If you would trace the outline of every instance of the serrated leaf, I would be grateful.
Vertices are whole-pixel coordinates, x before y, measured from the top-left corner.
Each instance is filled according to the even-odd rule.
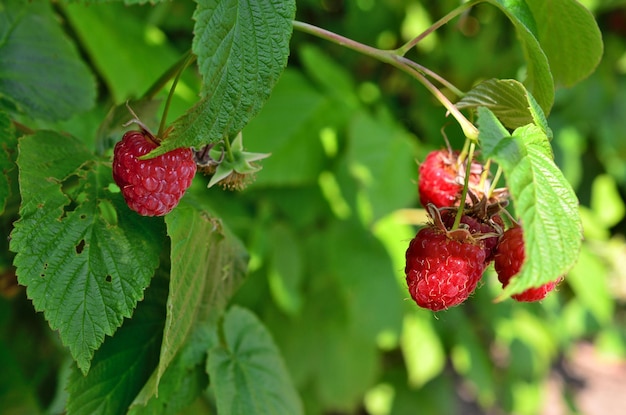
[[[200,147],[206,144],[219,141],[226,137],[234,137],[261,109],[279,78],[287,62],[293,19],[295,15],[295,0],[199,0],[194,16],[196,21],[192,49],[197,56],[199,71],[203,78],[202,99],[191,109],[171,125],[173,129],[166,140],[151,154],[155,156],[178,147]]]
[[[489,109],[499,120],[503,124],[508,128],[513,129],[532,123],[538,125],[552,139],[552,134],[543,111],[534,98],[522,83],[515,80],[508,79],[504,80],[498,79],[490,79],[480,83],[466,94],[460,101],[455,104],[459,109],[484,107]]]
[[[530,112],[526,89],[519,81],[509,79],[505,80],[495,79],[490,79],[480,83],[466,94],[460,101],[455,104],[459,109],[468,108],[476,108],[482,106],[490,109],[502,123],[507,127],[513,129],[534,122]]]
[[[511,21],[515,27],[527,62],[527,76],[524,82],[529,88],[545,114],[549,113],[554,101],[554,80],[553,80],[548,59],[541,46],[538,39],[538,33],[535,20],[531,11],[526,3],[522,0],[484,0],[487,2],[499,8]]]
[[[234,415],[277,414],[303,414],[303,409],[298,394],[292,383],[279,351],[266,328],[251,312],[235,305],[225,314],[222,328],[223,336],[221,344],[210,350],[207,369],[215,394],[218,413]]]
[[[0,95],[4,95],[18,104],[18,107],[32,117],[51,121],[70,118],[73,114],[86,111],[94,105],[96,94],[95,80],[89,69],[81,59],[74,45],[70,43],[53,13],[49,2],[40,0],[27,2],[16,0],[8,0],[3,2],[0,16]]]
[[[156,382],[156,388],[167,367],[184,343],[201,307],[204,313],[218,313],[224,306],[245,274],[247,262],[245,252],[241,246],[217,218],[204,211],[189,204],[188,199],[184,199],[166,218],[167,229],[171,240],[171,264],[170,289],[167,304],[167,317]]]
[[[159,347],[162,337],[165,318],[165,299],[167,295],[167,276],[162,273],[154,278],[151,285],[146,291],[145,299],[139,304],[133,318],[126,321],[112,338],[108,338],[95,354],[90,372],[85,376],[76,368],[71,373],[67,388],[69,395],[66,412],[70,415],[122,414],[126,412],[131,403],[157,365]]]
[[[600,62],[603,52],[603,46],[602,35],[592,14],[581,4],[575,0],[525,0],[534,16],[537,27],[538,38],[544,51],[548,58],[552,74],[556,83],[563,86],[571,86],[582,80],[592,73]]]
[[[526,259],[517,277],[513,278],[502,294],[504,296],[521,292],[530,287],[536,287],[561,277],[573,266],[578,257],[581,245],[582,233],[581,219],[578,210],[578,201],[572,188],[554,162],[551,148],[546,134],[536,125],[531,124],[519,128],[510,136],[501,136],[489,133],[479,135],[486,156],[494,159],[503,169],[516,212],[524,229]],[[499,124],[494,115],[487,108],[479,108],[479,131],[483,131],[484,125],[495,125]]]
[[[11,236],[10,249],[17,254],[14,261],[19,283],[27,287],[27,293],[37,311],[43,311],[52,329],[59,330],[62,340],[83,372],[87,373],[94,351],[103,343],[105,335],[112,335],[125,317],[130,317],[136,304],[142,297],[159,262],[159,254],[164,234],[161,220],[142,217],[129,210],[119,193],[109,193],[108,186],[113,181],[110,163],[95,158],[78,139],[53,132],[43,131],[20,139],[18,160],[19,178],[22,200],[20,215]]]

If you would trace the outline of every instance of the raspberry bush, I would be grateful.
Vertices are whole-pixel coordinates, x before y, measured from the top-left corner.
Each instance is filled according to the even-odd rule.
[[[553,365],[583,339],[619,355],[625,349],[618,311],[623,311],[619,262],[624,214],[622,156],[623,121],[610,106],[623,107],[626,94],[621,66],[619,10],[607,3],[589,10],[574,0],[377,1],[333,2],[282,0],[111,1],[56,2],[5,0],[0,5],[0,223],[3,235],[0,256],[0,408],[8,413],[129,414],[329,414],[459,413],[462,399],[491,413],[541,413],[541,391]],[[602,62],[603,39],[610,45]]]

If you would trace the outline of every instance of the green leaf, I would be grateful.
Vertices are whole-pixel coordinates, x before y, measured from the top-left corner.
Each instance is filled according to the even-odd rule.
[[[502,295],[507,295],[523,292],[526,288],[539,286],[563,276],[574,264],[578,258],[581,245],[582,233],[581,221],[578,209],[578,201],[572,188],[554,162],[550,145],[546,134],[538,127],[532,124],[517,129],[512,136],[494,133],[498,122],[494,115],[486,108],[479,108],[479,122],[480,138],[486,156],[494,159],[503,169],[515,208],[524,230],[526,259],[518,276],[512,279]],[[490,128],[483,134],[486,124]]]
[[[9,174],[15,167],[15,161],[17,150],[17,142],[15,130],[9,117],[5,113],[0,111],[0,215],[5,211],[6,203],[11,193],[11,184]]]
[[[547,120],[543,111],[534,98],[522,83],[515,80],[511,80],[489,79],[479,84],[467,93],[460,101],[455,104],[459,109],[484,107],[489,109],[499,120],[503,124],[508,128],[513,129],[532,123],[537,125],[552,139],[552,132],[547,123]]]
[[[593,72],[601,60],[603,52],[603,46],[602,35],[592,13],[576,0],[525,0],[534,16],[537,27],[537,34],[543,50],[548,58],[552,75],[557,85],[572,86],[585,78]]]
[[[190,205],[185,198],[165,219],[171,242],[171,270],[169,295],[167,303],[167,317],[155,388],[168,366],[185,341],[200,308],[206,313],[216,313],[222,309],[244,276],[247,264],[245,252],[236,239],[225,230],[221,222],[207,212]]]
[[[196,21],[192,48],[198,59],[199,71],[203,78],[202,99],[191,109],[171,125],[173,129],[161,146],[151,153],[155,156],[178,147],[201,147],[205,144],[219,141],[226,137],[234,137],[261,109],[279,78],[287,62],[293,19],[295,15],[295,0],[199,0],[194,16]]]
[[[304,277],[304,267],[303,254],[297,236],[290,227],[282,223],[278,223],[269,230],[269,237],[268,244],[271,248],[269,263],[268,278],[270,291],[274,300],[278,307],[286,313],[292,315],[296,315],[301,311],[303,303],[302,285]]]
[[[299,397],[292,383],[279,351],[267,330],[257,318],[249,310],[234,306],[225,315],[222,328],[223,336],[221,344],[210,350],[207,368],[215,393],[218,413],[235,415],[274,414],[302,414],[303,410]]]
[[[150,379],[132,403],[128,413],[131,415],[150,414],[148,415],[165,414],[177,415],[197,398],[208,385],[208,378],[205,368],[205,362],[207,355],[207,350],[217,344],[217,324],[218,314],[213,314],[211,321],[196,321],[183,347],[160,378],[157,397],[155,390],[156,379],[158,371],[154,371]]]
[[[95,79],[80,57],[74,45],[70,43],[47,1],[38,1],[24,2],[17,0],[3,1],[0,16],[0,96],[5,95],[14,102],[31,117],[54,121],[68,118],[74,114],[88,110],[94,105],[96,94]]]
[[[527,62],[527,76],[525,82],[545,114],[549,113],[554,101],[554,80],[553,80],[548,59],[541,46],[538,39],[538,33],[535,20],[531,11],[525,1],[521,0],[484,0],[487,2],[499,8],[511,21],[515,27]]]
[[[372,217],[366,219],[377,220],[390,212],[410,205],[414,198],[415,184],[408,179],[415,176],[416,168],[414,152],[408,132],[380,117],[374,118],[370,116],[365,112],[359,112],[351,121],[349,127],[349,142],[347,155],[350,172],[357,179],[360,190],[365,197],[361,199],[363,208],[368,210]]]
[[[328,257],[329,271],[336,275],[346,299],[356,330],[374,342],[377,335],[384,331],[399,334],[401,330],[402,320],[402,305],[398,300],[402,298],[399,287],[394,276],[393,266],[388,254],[381,242],[357,222],[339,222],[326,234],[325,243]]]
[[[160,220],[138,216],[127,207],[120,193],[110,193],[109,186],[113,181],[110,163],[96,159],[78,139],[52,132],[43,131],[21,139],[19,146],[18,166],[22,202],[19,221],[15,223],[10,246],[11,250],[17,253],[14,262],[20,284],[27,286],[27,293],[37,311],[43,311],[53,330],[58,329],[62,340],[83,372],[87,373],[94,351],[103,343],[105,335],[112,335],[125,317],[130,317],[137,302],[141,299],[158,263],[164,233]]]
[[[405,315],[401,341],[402,351],[406,364],[406,368],[411,386],[415,388],[420,388],[429,381],[437,376],[443,371],[446,361],[446,355],[441,341],[431,321],[433,317],[432,313],[424,313],[417,310],[412,313]]]
[[[167,295],[167,276],[160,272],[153,280],[151,286],[145,291],[146,297],[138,306],[133,318],[126,321],[112,338],[108,338],[95,354],[90,372],[85,376],[78,370],[74,369],[70,376],[68,387],[69,397],[67,405],[68,414],[73,415],[118,414],[125,413],[135,397],[140,391],[157,364],[165,317],[165,299]]]
[[[114,103],[119,104],[130,98],[136,98],[145,92],[157,78],[179,59],[179,54],[169,43],[164,41],[166,35],[146,19],[132,13],[121,3],[93,4],[88,7],[70,2],[60,2],[59,4],[94,66],[104,81]]]
[[[258,174],[253,186],[296,186],[305,183],[316,183],[325,162],[324,150],[319,138],[319,131],[328,124],[328,120],[336,110],[327,98],[319,93],[300,72],[287,68],[272,93],[271,97],[258,116],[247,125],[243,133],[247,144],[252,151],[272,152],[272,156],[263,161],[263,170]]]
[[[466,94],[460,101],[455,104],[458,109],[484,107],[489,108],[506,127],[513,129],[533,122],[533,118],[530,112],[528,98],[528,93],[523,84],[515,80],[510,80],[490,79],[480,83]]]

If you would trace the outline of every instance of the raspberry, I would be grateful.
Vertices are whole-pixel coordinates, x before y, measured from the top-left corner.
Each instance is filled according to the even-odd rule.
[[[406,253],[406,264],[405,269],[406,279],[411,297],[421,307],[436,311],[455,306],[465,301],[474,291],[485,269],[485,253],[483,248],[469,239],[463,241],[454,239],[445,231],[440,229],[433,224],[421,229],[410,243]]]
[[[191,149],[180,148],[148,160],[139,160],[138,157],[145,155],[158,146],[148,138],[148,133],[136,131],[130,131],[125,133],[121,141],[117,143],[114,149],[113,172],[113,178],[120,188],[127,204],[131,209],[144,216],[161,216],[167,214],[176,206],[186,190],[190,186],[196,171],[196,166]]]
[[[458,159],[459,151],[452,152],[447,150],[439,150],[429,153],[423,163],[420,164],[419,169],[418,189],[421,204],[425,207],[430,203],[434,204],[437,207],[451,207],[459,204],[459,200],[462,192],[464,179],[465,166],[459,164]],[[482,164],[473,161],[470,179],[470,189],[479,195],[485,194],[479,188],[481,179],[480,176],[483,170]]]
[[[480,246],[482,246],[485,252],[485,259],[486,263],[490,263],[494,258],[496,249],[503,224],[502,220],[498,215],[494,215],[490,220],[486,220],[476,217],[464,214],[461,218],[460,223],[466,225],[469,232],[477,241]],[[453,226],[457,212],[453,210],[441,210],[441,218],[447,230]]]
[[[498,244],[494,260],[494,266],[499,280],[502,284],[503,288],[507,286],[511,278],[519,272],[525,259],[525,251],[522,227],[516,226],[504,232]],[[534,288],[530,288],[523,292],[511,296],[514,300],[522,302],[534,302],[544,299],[548,293],[552,291],[562,278]]]

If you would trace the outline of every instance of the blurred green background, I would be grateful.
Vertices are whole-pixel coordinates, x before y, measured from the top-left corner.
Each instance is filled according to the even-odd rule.
[[[540,304],[493,303],[501,286],[490,269],[481,288],[463,305],[437,314],[417,308],[406,291],[403,272],[405,248],[425,216],[416,196],[417,163],[430,151],[444,146],[443,131],[454,148],[462,147],[463,133],[421,85],[396,69],[306,34],[294,32],[289,65],[260,115],[243,132],[248,151],[272,153],[250,187],[239,194],[206,187],[207,178],[197,177],[192,191],[206,202],[244,242],[251,255],[248,278],[231,302],[251,308],[271,331],[304,402],[307,414],[606,414],[621,406],[620,396],[626,396],[626,246],[625,242],[626,142],[626,1],[583,1],[596,16],[606,45],[603,60],[594,74],[571,89],[559,89],[549,121],[557,161],[579,196],[586,235],[579,262],[556,291]],[[65,129],[96,148],[97,129],[110,107],[142,94],[191,45],[193,1],[174,1],[152,6],[56,4],[56,10],[100,80],[98,105],[88,113],[51,127]],[[25,399],[42,412],[61,413],[67,353],[12,279],[9,253],[3,253],[0,331],[12,334],[12,343],[1,343],[0,407]],[[409,56],[466,91],[484,78],[522,78],[525,63],[510,22],[494,7],[482,4],[425,39]],[[297,0],[297,19],[379,48],[395,48],[415,36],[460,3],[452,0]],[[172,120],[195,102],[199,79],[190,70],[179,85],[171,114]],[[603,382],[622,383],[623,389],[608,390],[616,406],[593,388]]]

